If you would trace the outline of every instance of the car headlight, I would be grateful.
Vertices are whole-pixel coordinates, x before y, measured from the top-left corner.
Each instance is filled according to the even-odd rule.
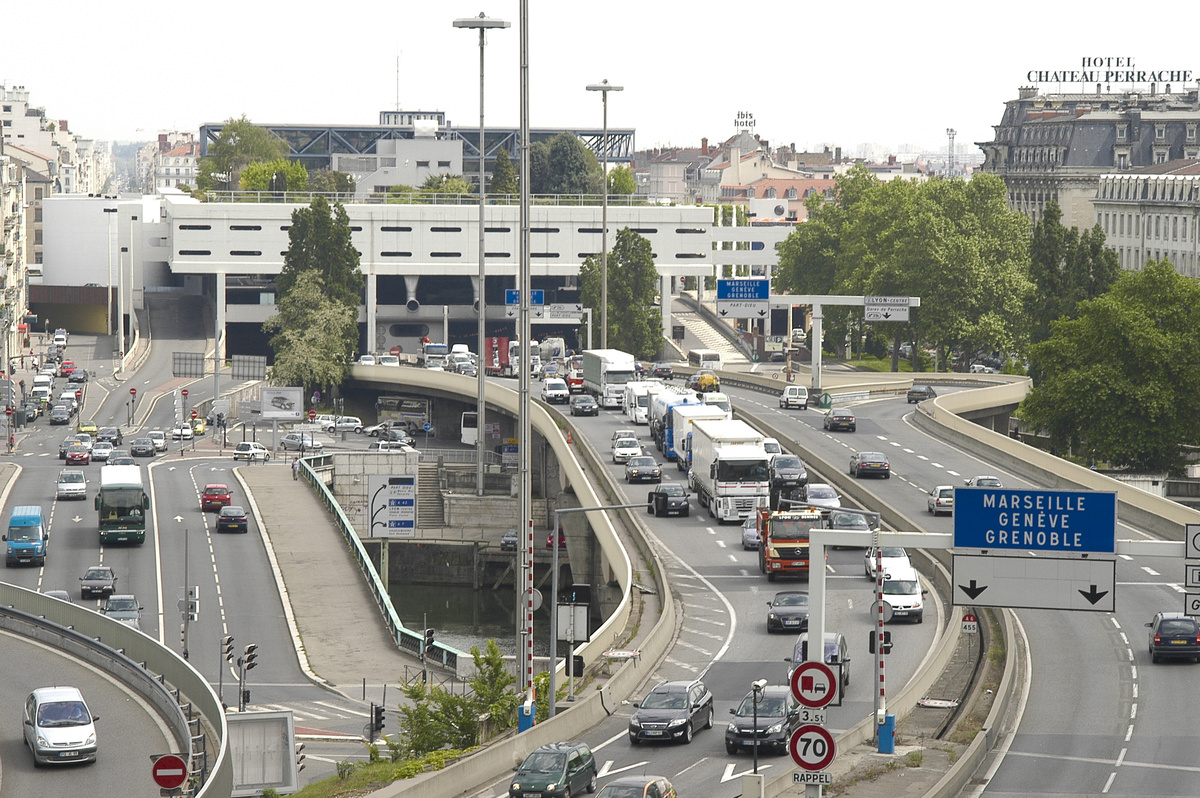
[[[552,792],[557,788],[557,783],[551,782],[546,786],[546,791]]]
[[[629,724],[632,727],[640,727],[640,721],[636,715],[632,717],[631,716]]]
[[[49,748],[50,745],[47,739],[43,735],[39,734],[37,736],[37,744],[39,748]]]
[[[87,738],[84,745],[93,745],[96,741],[96,736],[94,731]]]
[[[727,731],[733,733],[737,733],[738,729],[736,723],[731,721],[727,727]]]
[[[784,726],[784,722],[780,722],[771,726],[767,730],[767,734],[776,734],[782,732]]]
[[[768,615],[768,619],[771,620],[776,620],[777,616],[774,612],[770,612]]]
[[[510,784],[510,789],[514,791],[520,791],[521,787],[519,783],[514,781]]]
[[[687,722],[687,718],[679,718],[673,720],[669,722],[668,727],[677,727],[683,725]]]

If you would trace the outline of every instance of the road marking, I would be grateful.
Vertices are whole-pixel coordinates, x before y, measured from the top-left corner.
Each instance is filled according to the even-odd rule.
[[[1160,574],[1151,568],[1143,565],[1141,569],[1149,575],[1154,576],[1159,576]]]
[[[719,539],[715,541],[719,547],[724,548],[726,548],[727,545],[725,541]]]
[[[695,673],[699,670],[698,666],[683,662],[671,657],[665,657],[664,661],[671,664],[689,671]]]
[[[918,459],[925,461],[928,461],[928,457],[922,455],[918,455]]]
[[[721,779],[721,783],[724,783],[747,774],[753,773],[753,767],[749,767],[744,771],[735,773],[733,769],[737,766],[734,762],[726,765],[724,773]],[[758,770],[761,771],[771,767],[771,764],[763,764],[759,763]]]
[[[619,739],[627,737],[627,731],[622,731],[599,744],[591,748],[593,752],[601,750]]]
[[[607,776],[612,775],[626,771],[648,764],[648,761],[639,762],[632,765],[613,769],[614,760],[607,760],[596,774],[596,778],[603,778]]]

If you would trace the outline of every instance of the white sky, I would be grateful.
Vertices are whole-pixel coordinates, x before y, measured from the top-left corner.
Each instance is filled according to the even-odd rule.
[[[609,94],[609,127],[636,127],[636,146],[698,146],[702,136],[714,143],[731,136],[737,111],[753,113],[756,133],[772,142],[814,149],[828,143],[851,155],[859,143],[876,142],[893,151],[945,149],[947,128],[956,128],[958,145],[987,139],[1030,69],[1079,69],[1084,56],[1130,56],[1138,69],[1200,69],[1192,30],[1163,16],[1109,0],[1089,4],[1019,0],[999,5],[945,0],[749,3],[702,0],[611,0],[589,3],[561,0],[529,0],[530,123],[533,128],[601,125],[601,96],[583,88],[605,78],[625,91]],[[486,117],[489,124],[519,126],[519,0],[364,0],[346,5],[217,0],[196,4],[129,0],[116,4],[61,0],[58,4],[14,3],[3,12],[4,46],[0,53],[0,82],[30,90],[31,102],[87,139],[150,140],[161,130],[191,130],[241,114],[258,123],[377,124],[379,111],[396,108],[399,56],[399,103],[406,110],[444,110],[454,125],[474,127],[478,121],[478,33],[451,27],[453,19],[486,13],[512,22],[512,28],[490,33],[486,50]],[[1079,90],[1079,84],[1042,84],[1045,91]]]

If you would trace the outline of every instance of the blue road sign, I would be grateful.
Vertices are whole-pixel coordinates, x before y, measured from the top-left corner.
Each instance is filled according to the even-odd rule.
[[[717,284],[717,300],[750,300],[767,301],[770,297],[770,290],[769,279],[718,279]]]
[[[954,547],[960,548],[999,550],[1030,550],[1079,553],[1113,553],[1115,549],[1116,492],[1037,490],[1016,490],[992,488],[956,488],[954,499]]]
[[[505,305],[520,305],[520,289],[505,289]],[[534,306],[544,305],[544,289],[530,289],[530,304]]]

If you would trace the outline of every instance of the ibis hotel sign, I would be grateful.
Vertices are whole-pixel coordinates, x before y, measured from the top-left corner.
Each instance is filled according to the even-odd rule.
[[[1139,67],[1132,56],[1090,56],[1082,58],[1079,68],[1028,70],[1026,80],[1031,83],[1115,83],[1122,84],[1175,83],[1184,84],[1194,79],[1192,70],[1169,69],[1147,69]]]
[[[954,547],[959,548],[998,550],[1033,550],[1066,553],[1113,553],[1115,545],[1116,492],[1041,490],[1014,490],[998,488],[956,488],[954,499]]]

